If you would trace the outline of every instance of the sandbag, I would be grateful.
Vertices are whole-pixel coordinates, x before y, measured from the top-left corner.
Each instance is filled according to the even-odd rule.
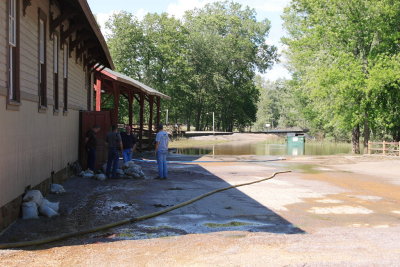
[[[125,162],[122,167],[122,169],[128,169],[132,167],[138,166],[138,167],[140,166],[136,165],[133,161],[127,161],[129,162]]]
[[[30,190],[25,194],[23,198],[23,202],[32,202],[36,203],[37,206],[40,206],[42,204],[43,198],[43,197],[40,191],[38,190]]]
[[[95,176],[93,172],[90,170],[88,170],[84,172],[83,177],[86,178],[93,178]]]
[[[50,202],[49,200],[45,199],[44,198],[41,206],[47,206],[49,207],[56,212],[60,211],[59,210],[59,202]]]
[[[118,175],[123,176],[125,175],[124,171],[121,169],[117,169],[116,172]]]
[[[145,176],[143,172],[140,167],[140,166],[135,165],[127,169],[125,169],[125,174],[128,176],[135,178],[145,178]]]
[[[47,205],[41,205],[39,208],[39,210],[40,214],[41,214],[49,218],[59,215],[58,213]]]
[[[98,174],[94,177],[98,180],[103,181],[107,179],[107,176],[104,174]]]
[[[61,194],[66,192],[66,191],[62,185],[58,184],[51,184],[51,185],[50,189],[51,193],[57,194]]]
[[[39,218],[38,214],[38,210],[37,205],[35,202],[31,201],[29,202],[23,202],[22,205],[22,218],[25,219],[37,219]]]

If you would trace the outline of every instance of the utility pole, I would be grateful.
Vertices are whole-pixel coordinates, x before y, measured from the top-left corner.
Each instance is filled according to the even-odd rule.
[[[168,109],[166,109],[166,125],[168,125]]]

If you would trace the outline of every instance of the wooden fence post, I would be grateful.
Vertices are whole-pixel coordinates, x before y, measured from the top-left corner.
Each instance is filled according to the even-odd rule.
[[[367,149],[369,156],[371,153],[371,148],[370,150],[371,145],[371,141],[368,141],[368,145]]]
[[[383,143],[383,155],[386,155],[386,145],[384,140]]]

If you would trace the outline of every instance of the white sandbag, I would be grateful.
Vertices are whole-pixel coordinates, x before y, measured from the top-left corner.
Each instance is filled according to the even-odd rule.
[[[66,192],[66,191],[62,185],[58,184],[51,184],[51,185],[50,189],[51,193],[57,194],[61,194]]]
[[[85,173],[84,171],[81,171],[79,174],[80,177],[83,177]]]
[[[139,166],[137,165],[132,161],[127,161],[129,162],[125,162],[122,167],[122,169],[128,169],[132,167]]]
[[[45,199],[44,198],[41,206],[41,207],[43,206],[47,206],[49,207],[56,212],[60,211],[59,210],[59,202],[50,202],[49,200]]]
[[[93,178],[95,176],[93,172],[89,170],[85,171],[85,172],[83,176],[85,178]]]
[[[25,194],[23,198],[23,202],[32,202],[36,203],[37,206],[40,206],[42,204],[43,198],[43,197],[40,191],[38,190],[30,190]]]
[[[145,178],[144,174],[140,167],[141,166],[135,165],[127,169],[125,169],[125,174],[131,177],[136,178]]]
[[[22,205],[22,218],[25,219],[37,219],[39,218],[38,214],[38,210],[37,205],[35,202],[31,201],[29,202],[23,202]]]
[[[41,214],[49,218],[59,215],[59,214],[47,205],[41,205],[39,208],[39,210],[40,214]]]
[[[107,176],[104,174],[98,174],[94,177],[98,180],[103,181],[107,179]]]

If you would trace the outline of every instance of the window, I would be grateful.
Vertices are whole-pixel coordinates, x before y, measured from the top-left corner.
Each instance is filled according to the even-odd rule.
[[[8,31],[9,29],[8,38],[8,103],[15,102],[19,102],[19,47],[19,0],[8,0]]]
[[[59,48],[59,38],[57,33],[56,32],[53,36],[53,87],[54,93],[53,91],[54,99],[54,110],[56,113],[59,109],[59,81],[58,77],[59,59],[59,52],[58,54]]]
[[[46,16],[43,11],[39,8],[39,34],[38,32],[39,38],[39,108],[43,108],[47,107],[47,80],[46,57]]]
[[[68,60],[69,56],[68,49],[68,43],[66,42],[63,47],[63,82],[64,100],[64,111],[68,111]]]

